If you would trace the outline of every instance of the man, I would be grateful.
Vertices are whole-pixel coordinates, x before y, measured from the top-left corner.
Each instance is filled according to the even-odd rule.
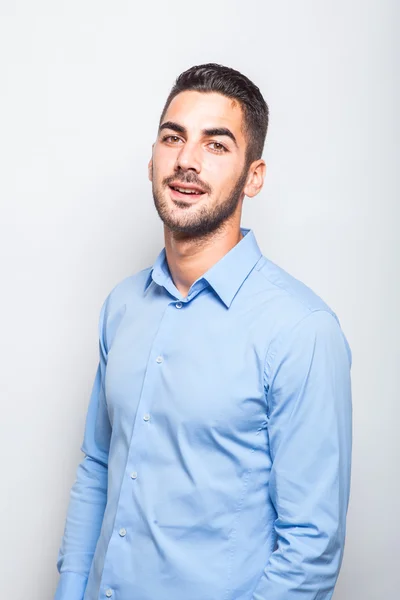
[[[268,123],[268,108],[259,90],[245,75],[220,65],[208,64],[191,68],[178,77],[163,110],[149,168],[155,206],[164,225],[165,245],[154,265],[124,279],[110,293],[102,306],[99,325],[100,359],[88,410],[82,451],[86,455],[78,467],[57,564],[60,574],[56,600],[109,599],[121,600],[330,600],[342,561],[350,480],[351,440],[351,352],[335,314],[314,292],[262,255],[252,230],[239,226],[244,196],[253,197],[262,189],[266,166],[261,157]]]

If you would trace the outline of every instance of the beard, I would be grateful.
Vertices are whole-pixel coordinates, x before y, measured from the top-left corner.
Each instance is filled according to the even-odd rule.
[[[185,215],[181,214],[175,219],[169,207],[169,201],[164,198],[161,192],[154,184],[154,176],[153,179],[152,190],[155,207],[161,220],[169,230],[179,235],[180,238],[201,238],[221,229],[226,221],[234,214],[241,199],[248,172],[248,166],[247,163],[229,194],[224,200],[211,208],[205,205],[201,206],[194,214]],[[179,208],[191,210],[186,203],[175,202]],[[197,179],[189,180],[187,177],[184,181],[187,183],[198,183]],[[175,178],[171,177],[163,181],[164,185]],[[210,196],[212,190],[207,186],[207,191]]]

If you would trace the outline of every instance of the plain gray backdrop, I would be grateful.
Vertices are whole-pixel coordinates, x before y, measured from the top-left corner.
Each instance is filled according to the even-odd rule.
[[[263,192],[245,201],[242,225],[253,229],[264,254],[314,289],[337,312],[353,352],[353,397],[354,429],[352,487],[344,558],[334,600],[394,600],[399,591],[399,354],[398,219],[399,93],[399,3],[394,0],[217,1],[171,2],[0,0],[0,181],[1,333],[0,356],[2,491],[0,498],[1,532],[1,589],[3,597],[15,600],[52,600],[57,580],[56,560],[83,436],[84,421],[97,362],[97,324],[101,304],[112,287],[123,278],[151,264],[163,245],[163,229],[153,204],[147,169],[160,111],[177,74],[196,63],[219,62],[243,71],[260,87],[270,107],[270,125],[264,155],[268,170]]]

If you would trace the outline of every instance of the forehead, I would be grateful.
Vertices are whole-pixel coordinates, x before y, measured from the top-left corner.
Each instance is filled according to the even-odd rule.
[[[242,129],[243,112],[239,103],[235,100],[214,92],[199,92],[190,90],[182,92],[173,98],[164,116],[163,121],[172,121],[184,126],[189,131],[195,132],[198,130],[220,127],[227,127],[233,132],[237,140],[244,140]]]

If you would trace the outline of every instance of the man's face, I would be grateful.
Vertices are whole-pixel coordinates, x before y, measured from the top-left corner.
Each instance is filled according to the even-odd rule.
[[[248,169],[245,163],[246,142],[242,129],[243,116],[241,107],[238,103],[218,93],[202,93],[194,91],[186,91],[179,94],[172,100],[162,121],[153,150],[152,158],[149,163],[149,178],[152,182],[153,196],[157,211],[164,224],[172,231],[191,237],[199,237],[216,230],[230,217],[241,209]]]

